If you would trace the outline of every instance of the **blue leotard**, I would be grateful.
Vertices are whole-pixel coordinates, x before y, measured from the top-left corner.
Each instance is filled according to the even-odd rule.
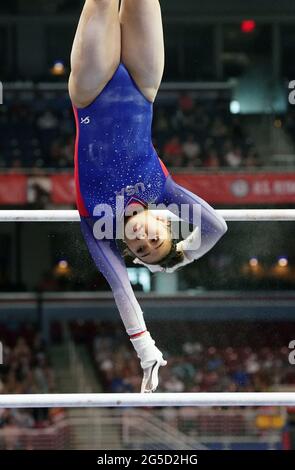
[[[94,209],[98,204],[109,204],[113,209],[114,217],[116,212],[116,196],[120,195],[124,202],[123,208],[135,200],[145,205],[152,204],[189,204],[187,222],[193,223],[193,208],[195,204],[201,206],[201,227],[202,243],[195,258],[201,257],[215,244],[226,231],[226,225],[223,219],[203,200],[175,182],[158,156],[152,144],[151,133],[153,106],[140,91],[125,66],[121,63],[112,78],[100,94],[88,107],[81,109],[74,108],[77,132],[75,159],[75,176],[77,204],[81,219],[82,232],[94,261],[111,286],[116,303],[128,334],[133,335],[146,329],[142,311],[132,290],[125,263],[114,239],[97,240],[93,235]]]
[[[101,203],[108,203],[115,210],[116,195],[124,192],[125,198],[124,202],[125,206],[133,199],[131,194],[134,187],[134,196],[145,203],[155,202],[161,197],[168,172],[156,153],[151,141],[151,130],[153,110],[152,105],[139,91],[124,65],[120,64],[113,77],[93,103],[85,109],[76,110],[76,117],[79,130],[79,137],[77,145],[76,168],[76,181],[79,197],[78,201],[80,213],[87,216],[93,215],[94,206]]]

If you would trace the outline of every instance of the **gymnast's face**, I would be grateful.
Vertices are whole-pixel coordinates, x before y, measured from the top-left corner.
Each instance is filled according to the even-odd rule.
[[[145,210],[127,218],[125,226],[125,242],[134,255],[147,264],[156,264],[166,257],[170,251],[172,244],[169,226],[167,221],[165,218],[151,214],[149,210]]]

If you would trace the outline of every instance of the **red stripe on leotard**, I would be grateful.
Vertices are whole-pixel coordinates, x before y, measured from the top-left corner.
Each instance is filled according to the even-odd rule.
[[[80,190],[80,186],[78,168],[78,155],[79,137],[80,131],[79,126],[79,122],[77,110],[73,105],[74,117],[75,115],[76,131],[75,151],[74,158],[75,164],[74,175],[75,179],[76,197],[76,201],[78,210],[80,215],[84,217],[88,217],[90,216],[88,210],[86,209],[84,201]]]
[[[169,172],[165,165],[160,158],[161,157],[158,157],[163,171],[166,177],[167,176],[169,175]]]

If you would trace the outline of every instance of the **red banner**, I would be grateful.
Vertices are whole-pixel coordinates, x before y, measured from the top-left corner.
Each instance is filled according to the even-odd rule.
[[[4,175],[0,175],[0,205],[24,205],[27,201],[27,178],[25,175],[13,174],[6,174]]]
[[[75,189],[74,178],[72,174],[57,174],[52,176],[52,190],[51,199],[54,204],[75,204]]]
[[[253,173],[193,174],[185,173],[172,175],[176,182],[204,199],[211,204],[237,205],[250,204],[295,204],[295,173],[268,172],[266,173]],[[0,175],[0,205],[8,204],[23,205],[29,202],[38,203],[39,198],[44,198],[45,193],[49,202],[58,205],[75,205],[75,189],[73,173],[65,173],[53,175],[28,177],[24,175],[12,174]]]
[[[173,175],[174,180],[178,183],[204,199],[211,204],[258,204],[295,203],[295,173],[276,173],[259,173],[255,174],[243,173],[205,174],[177,174]],[[61,174],[52,177],[52,202],[58,204],[71,204],[75,203],[75,196],[74,181],[72,176],[68,174]]]
[[[209,203],[214,204],[278,204],[283,203],[288,204],[295,203],[295,173],[269,173],[262,173],[253,174],[245,173],[205,174],[178,174],[174,176],[176,182],[204,199]]]

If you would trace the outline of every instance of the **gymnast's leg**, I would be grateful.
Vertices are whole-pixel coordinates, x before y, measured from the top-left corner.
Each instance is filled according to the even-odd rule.
[[[86,0],[84,6],[77,29],[72,49],[71,58],[71,73],[69,83],[69,91],[73,104],[78,107],[84,107],[90,104],[99,94],[113,75],[117,68],[120,62],[121,50],[121,31],[119,17],[119,0]]]
[[[160,4],[158,0],[121,0],[120,18],[122,33],[122,61],[143,93],[149,101],[154,101],[163,76],[164,64],[164,45],[162,21]]]

